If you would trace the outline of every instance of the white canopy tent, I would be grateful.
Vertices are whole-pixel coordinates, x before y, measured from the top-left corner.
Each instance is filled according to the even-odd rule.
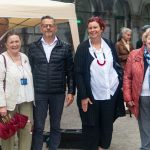
[[[9,28],[11,29],[21,27],[31,27],[39,25],[40,21],[40,19],[42,16],[49,15],[55,18],[57,23],[66,22],[68,21],[69,22],[71,31],[74,48],[76,51],[77,46],[79,43],[79,37],[78,32],[76,15],[75,10],[75,5],[72,3],[67,3],[55,1],[45,0],[0,0],[0,17],[8,17],[9,19]]]

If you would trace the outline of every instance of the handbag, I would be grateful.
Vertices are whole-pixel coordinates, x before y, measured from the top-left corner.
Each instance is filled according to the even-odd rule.
[[[12,117],[11,118],[9,114],[8,114],[5,116],[0,116],[0,137],[5,140],[9,138],[15,134],[18,130],[24,128],[26,124],[28,121],[28,117],[24,115],[19,113],[14,113],[16,114]]]
[[[17,128],[18,127],[14,125],[14,126],[11,125],[10,127],[10,122],[8,118],[8,114],[7,116],[0,116],[0,137],[5,140],[12,136],[16,133]],[[8,123],[9,121],[9,125]]]
[[[9,138],[15,134],[18,130],[24,128],[28,121],[28,116],[22,115],[24,114],[17,113],[16,112],[12,118],[10,115],[10,114],[5,115],[7,116],[1,116],[0,114],[0,138],[1,138],[5,140]],[[5,91],[6,85],[6,72],[5,75],[3,83],[4,87],[4,91]],[[6,59],[4,55],[2,55],[4,59],[5,68],[7,68],[6,61]]]

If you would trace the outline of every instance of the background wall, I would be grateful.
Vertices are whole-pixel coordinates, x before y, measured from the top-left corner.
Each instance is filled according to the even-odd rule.
[[[136,42],[141,36],[140,31],[140,30],[142,26],[146,24],[150,24],[150,1],[148,0],[81,0],[59,0],[57,1],[70,2],[74,2],[76,6],[76,10],[78,19],[78,24],[80,36],[80,41],[84,41],[87,37],[86,28],[86,23],[88,18],[94,15],[96,15],[100,16],[105,19],[106,23],[106,29],[104,35],[106,38],[110,38],[113,42],[116,42],[121,27],[125,26],[131,28],[133,32],[133,41],[134,47]]]

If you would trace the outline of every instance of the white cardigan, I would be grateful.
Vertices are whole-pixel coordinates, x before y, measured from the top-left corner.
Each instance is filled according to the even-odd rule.
[[[18,71],[17,65],[15,65],[11,59],[7,54],[7,52],[3,52],[5,53],[1,53],[5,56],[6,60],[7,68],[7,72],[4,63],[4,59],[2,55],[0,55],[0,107],[7,106],[7,110],[13,111],[14,110],[17,103],[17,98],[21,99],[21,97],[19,97],[19,87],[21,86],[19,74],[19,69]],[[20,52],[23,67],[26,71],[28,74],[28,83],[26,86],[25,84],[26,102],[29,102],[34,101],[34,95],[33,80],[31,71],[31,67],[30,67],[28,58],[25,54],[21,53]],[[4,93],[3,85],[3,81],[5,77],[5,71],[6,73],[6,86],[5,91]]]

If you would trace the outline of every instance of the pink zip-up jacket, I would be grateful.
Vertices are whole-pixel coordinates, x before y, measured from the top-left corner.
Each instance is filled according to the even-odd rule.
[[[126,103],[132,100],[134,101],[135,105],[135,106],[129,108],[133,114],[134,114],[136,118],[138,118],[139,112],[139,98],[141,93],[142,87],[144,76],[144,61],[143,57],[144,51],[144,45],[142,48],[134,50],[130,53],[128,58],[127,61],[124,72],[123,83],[123,92],[124,100]]]

